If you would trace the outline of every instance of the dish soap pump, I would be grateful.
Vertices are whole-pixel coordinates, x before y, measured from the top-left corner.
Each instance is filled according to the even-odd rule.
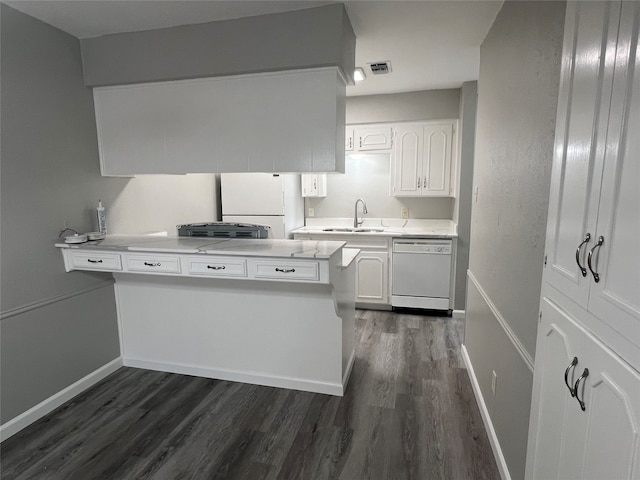
[[[106,234],[107,232],[106,219],[106,213],[105,209],[102,204],[101,200],[99,200],[97,210],[97,223],[98,231],[101,233]]]

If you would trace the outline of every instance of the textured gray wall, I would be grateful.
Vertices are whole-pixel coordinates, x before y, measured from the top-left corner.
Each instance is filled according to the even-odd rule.
[[[525,399],[530,397],[531,360],[534,356],[544,252],[544,245],[564,20],[565,2],[506,1],[481,47],[474,175],[474,185],[479,186],[479,196],[472,208],[470,255],[470,271],[487,297],[468,294],[465,343],[493,420],[512,478],[523,478],[526,452],[528,403],[523,403],[523,387],[501,388],[502,382],[499,374],[496,396],[492,395],[490,387],[491,370],[504,371],[503,376],[524,375],[529,380],[524,393]],[[511,341],[504,342],[504,335],[487,335],[489,313],[495,329],[501,328]],[[519,356],[520,362],[509,360]],[[501,318],[505,326],[496,322]]]
[[[347,97],[346,110],[346,123],[348,124],[426,120],[453,119],[458,118],[459,114],[460,94],[460,89],[443,89],[392,94]]]
[[[3,423],[119,356],[119,346],[111,275],[82,272],[65,273],[61,253],[52,246],[64,224],[82,231],[95,230],[94,213],[98,197],[106,203],[111,232],[136,227],[137,231],[166,230],[183,221],[215,219],[216,201],[213,175],[165,177],[160,189],[150,178],[105,178],[100,176],[92,91],[83,85],[79,42],[76,38],[1,4],[1,88],[2,118],[0,137],[2,150],[0,202],[1,309],[0,334],[2,338],[0,417]],[[106,286],[85,294],[89,288]]]
[[[477,93],[477,81],[464,82],[461,90],[460,111],[460,163],[458,193],[456,200],[457,219],[456,220],[458,232],[456,260],[455,310],[464,310],[466,303],[466,274],[469,262],[470,235],[473,181],[473,170],[476,121]]]
[[[355,59],[355,37],[343,4],[333,4],[303,10],[138,32],[115,34],[81,40],[85,83],[90,86],[122,84],[239,74],[327,66],[339,66],[350,80],[353,74]]]

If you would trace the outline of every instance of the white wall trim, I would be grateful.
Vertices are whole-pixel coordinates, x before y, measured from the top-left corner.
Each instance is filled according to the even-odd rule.
[[[504,318],[495,305],[491,300],[471,271],[467,269],[467,276],[473,283],[498,322],[505,332],[517,351],[520,355],[531,372],[533,373],[534,369],[534,361]]]
[[[459,319],[465,319],[466,314],[465,310],[453,310],[452,314],[452,318]]]
[[[343,386],[342,391],[343,391],[342,395],[344,395],[344,391],[345,391],[347,387],[348,381],[350,377],[355,360],[355,349],[353,349],[347,365],[347,367],[344,373],[342,380],[342,384]]]
[[[114,284],[114,279],[111,278],[92,285],[84,289],[69,293],[52,297],[34,302],[11,309],[0,312],[0,320],[4,320],[8,318],[26,313],[30,311],[50,305],[59,302],[97,290]]]
[[[151,361],[130,358],[124,357],[123,362],[124,366],[174,373],[238,382],[319,393],[339,396],[343,396],[343,386],[338,383],[320,382],[297,378],[274,376],[261,373],[209,368],[192,365]]]
[[[497,434],[493,426],[489,412],[485,402],[476,376],[469,356],[467,351],[465,345],[461,345],[461,350],[462,356],[469,375],[476,400],[478,406],[483,420],[500,474],[502,480],[512,480],[498,439]]]
[[[55,394],[14,418],[4,424],[0,425],[0,443],[35,422],[74,397],[86,390],[123,366],[122,358],[118,357]]]

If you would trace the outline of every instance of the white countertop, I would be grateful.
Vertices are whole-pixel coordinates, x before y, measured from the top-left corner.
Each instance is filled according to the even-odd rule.
[[[341,250],[345,243],[341,241],[280,240],[268,239],[238,239],[200,238],[168,236],[108,235],[106,239],[78,244],[67,244],[62,241],[56,242],[55,247],[88,250],[103,250],[144,252],[241,256],[274,257],[309,258],[328,259]]]
[[[307,218],[305,227],[294,230],[293,234],[315,234],[343,236],[364,236],[362,235],[400,237],[453,238],[457,237],[457,226],[452,220],[402,219],[365,218],[359,229],[375,229],[375,231],[326,231],[333,228],[342,229],[353,229],[353,218]]]

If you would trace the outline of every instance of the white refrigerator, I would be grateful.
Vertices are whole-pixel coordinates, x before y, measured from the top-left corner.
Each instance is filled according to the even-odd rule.
[[[296,174],[239,173],[221,173],[221,182],[222,221],[227,222],[270,225],[273,238],[278,239],[292,238],[291,231],[304,225],[304,202],[302,197],[300,175]]]

